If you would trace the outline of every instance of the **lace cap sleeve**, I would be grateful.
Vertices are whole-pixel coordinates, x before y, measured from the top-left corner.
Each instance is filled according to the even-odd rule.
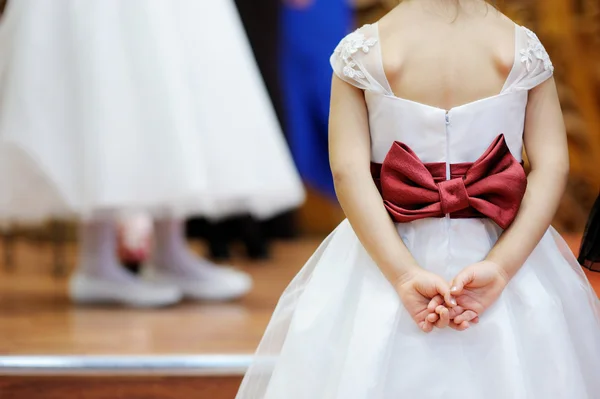
[[[375,25],[367,25],[346,36],[339,44],[330,58],[330,62],[334,72],[339,78],[354,86],[364,90],[369,90],[377,92],[387,92],[378,80],[377,76],[382,73],[377,32]]]
[[[520,79],[518,79],[517,86],[524,89],[530,89],[540,84],[551,77],[554,71],[554,67],[546,50],[536,34],[532,31],[525,27],[521,27],[521,36],[518,41],[519,51],[517,55],[519,58],[521,70]]]

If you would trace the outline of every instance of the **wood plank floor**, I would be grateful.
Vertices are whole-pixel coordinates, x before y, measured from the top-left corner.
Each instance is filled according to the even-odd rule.
[[[279,297],[284,288],[318,245],[321,240],[302,240],[275,244],[272,261],[259,263],[250,263],[239,260],[234,263],[252,274],[255,280],[255,287],[251,294],[239,302],[227,304],[201,303],[188,302],[168,308],[154,310],[111,307],[80,307],[71,305],[66,295],[67,279],[52,277],[50,248],[26,243],[19,243],[16,253],[17,264],[13,272],[0,272],[0,355],[46,355],[117,354],[122,355],[175,354],[250,353],[255,349]],[[68,252],[71,263],[74,259],[74,247]]]
[[[194,398],[203,399],[234,399],[242,378],[238,377],[218,377],[204,378],[182,377],[74,377],[12,376],[10,377],[0,377],[0,396],[4,399],[63,399],[67,398],[88,399],[184,399]]]
[[[155,310],[126,309],[117,307],[79,307],[71,305],[66,296],[66,279],[51,277],[50,247],[20,242],[16,252],[17,267],[13,272],[0,272],[0,355],[175,355],[180,354],[251,353],[257,345],[279,296],[287,284],[318,245],[320,240],[301,240],[275,244],[273,260],[262,263],[236,262],[255,277],[255,290],[246,298],[233,304],[184,303],[170,308]],[[589,273],[591,281],[600,293],[600,273]],[[580,237],[568,235],[567,240],[573,249],[577,249]],[[73,262],[75,248],[69,248],[69,258]]]

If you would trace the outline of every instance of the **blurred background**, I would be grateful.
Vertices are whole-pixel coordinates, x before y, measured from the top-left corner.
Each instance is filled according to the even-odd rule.
[[[598,136],[600,129],[600,44],[600,2],[592,0],[554,0],[550,3],[532,0],[502,0],[497,4],[502,11],[517,22],[534,30],[540,37],[556,65],[556,77],[568,131],[571,155],[571,178],[568,190],[554,224],[558,230],[571,233],[581,232],[600,185],[600,171],[595,160],[599,159],[600,146]],[[335,26],[328,27],[330,39],[322,52],[330,51],[340,37],[351,28],[375,21],[396,4],[398,0],[352,0],[347,7],[336,0],[322,1],[326,3],[338,3],[337,10],[329,5],[318,6],[319,0],[296,0],[297,6],[293,0],[289,0],[290,8],[298,12],[288,12],[275,0],[246,1],[237,0],[236,3],[270,96],[285,131],[304,128],[294,115],[305,112],[285,98],[285,72],[280,49],[286,47],[282,42],[286,34],[282,25],[286,18],[299,20],[297,26],[300,30],[303,23],[319,22],[318,18],[335,20]],[[322,235],[331,231],[343,217],[333,195],[331,183],[326,171],[327,167],[323,145],[323,126],[320,126],[321,136],[306,145],[293,143],[310,149],[313,163],[321,164],[310,170],[303,170],[308,192],[306,203],[296,212],[295,218],[287,215],[266,222],[266,234],[271,236]],[[67,225],[58,227],[54,222],[49,225],[25,231],[13,226],[12,233],[17,236],[63,240],[62,236],[74,238],[74,231]],[[194,235],[202,237],[209,235],[210,228],[200,222]],[[320,59],[321,68],[329,68],[324,55]],[[0,9],[4,8],[7,0],[0,0]],[[298,157],[306,156],[301,147]],[[289,29],[289,37],[294,35],[293,29]],[[319,131],[318,127],[307,130]],[[292,44],[294,39],[287,38]]]
[[[237,265],[254,278],[254,289],[240,301],[224,304],[189,302],[158,310],[142,310],[111,306],[78,306],[71,304],[66,294],[68,277],[77,262],[77,221],[62,218],[35,225],[6,221],[1,225],[0,264],[0,398],[63,397],[83,392],[90,398],[112,397],[177,398],[182,397],[233,398],[248,359],[259,340],[280,293],[321,241],[344,217],[336,201],[327,161],[327,121],[330,72],[328,56],[342,37],[360,25],[376,21],[398,3],[392,0],[199,0],[233,2],[256,64],[307,194],[302,205],[262,220],[245,214],[216,221],[194,216],[186,220],[186,235],[194,251],[212,260]],[[497,4],[503,13],[536,32],[551,56],[568,132],[571,172],[567,190],[553,224],[576,252],[590,209],[600,191],[600,0],[500,0]],[[124,220],[121,226],[119,254],[124,265],[135,273],[148,255],[147,240],[153,233],[145,226],[143,213],[136,221]],[[0,14],[18,0],[0,0]],[[9,20],[0,16],[0,45],[3,25]],[[600,278],[589,275],[596,287],[600,288]],[[48,396],[38,393],[45,388]]]

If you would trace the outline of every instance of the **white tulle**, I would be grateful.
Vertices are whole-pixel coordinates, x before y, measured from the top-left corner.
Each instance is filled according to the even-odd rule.
[[[600,390],[597,372],[600,362],[600,325],[598,301],[583,272],[563,240],[553,229],[549,230],[526,263],[510,283],[498,301],[482,316],[479,324],[463,332],[445,328],[426,335],[418,328],[407,313],[394,290],[363,248],[348,222],[344,221],[321,246],[283,294],[237,397],[241,399],[333,399],[437,399],[441,398],[472,399],[541,399],[550,398],[571,399],[596,398]],[[465,266],[482,259],[502,232],[492,221],[430,219],[413,223],[409,231],[399,230],[412,253],[425,268],[450,280]],[[454,230],[451,261],[447,263],[445,251],[440,251],[448,237],[448,229]]]
[[[303,190],[261,79],[232,1],[162,0],[19,0],[9,2],[0,30],[0,217],[33,221],[53,216],[84,216],[127,209],[182,216],[194,213],[217,218],[236,213],[249,212],[259,217],[267,217],[302,203]]]

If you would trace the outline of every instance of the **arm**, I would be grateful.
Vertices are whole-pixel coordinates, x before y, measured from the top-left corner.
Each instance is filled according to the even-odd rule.
[[[484,261],[468,266],[454,278],[450,294],[446,296],[446,301],[450,306],[457,304],[467,310],[463,314],[453,319],[455,323],[461,323],[468,318],[479,316],[497,300],[510,280],[519,270],[533,251],[547,230],[557,209],[566,184],[569,164],[565,129],[554,80],[550,79],[530,91],[526,114],[524,138],[525,146],[531,165],[526,192],[518,213],[512,224],[501,236]]]
[[[416,261],[400,237],[394,224],[383,205],[383,200],[374,183],[370,171],[370,139],[367,109],[362,91],[344,82],[334,75],[332,89],[329,135],[330,162],[336,191],[340,203],[358,238],[368,253],[397,292],[404,306],[415,322],[425,332],[430,332],[434,325],[441,328],[448,326],[451,318],[463,311],[456,309],[451,313],[443,304],[443,295],[449,295],[449,285],[442,278],[419,267]],[[468,328],[468,321],[472,319],[475,315],[460,326],[452,324],[453,328],[462,329]]]
[[[518,214],[511,226],[505,231],[488,255],[486,260],[498,264],[508,280],[513,277],[531,254],[549,227],[557,209],[565,188],[569,169],[568,149],[565,128],[554,79],[550,79],[530,91],[526,114],[524,137],[525,148],[531,165],[531,171],[528,176],[528,186]]]
[[[383,201],[373,181],[370,171],[370,137],[367,110],[362,91],[346,83],[334,76],[332,84],[332,90],[329,131],[329,143],[330,163],[338,199],[349,221],[362,244],[386,277],[394,286],[406,278],[407,274],[419,268],[416,261],[404,244],[383,205]]]
[[[332,86],[329,135],[330,162],[336,191],[340,203],[359,240],[387,279],[392,284],[404,306],[415,322],[425,332],[430,332],[434,325],[440,328],[448,326],[460,330],[469,329],[469,322],[477,323],[478,315],[472,312],[464,316],[459,323],[451,322],[453,318],[461,314],[465,310],[460,306],[455,306],[450,311],[443,305],[444,297],[450,295],[450,286],[442,277],[422,269],[403,242],[392,220],[384,207],[382,198],[373,181],[370,170],[370,136],[367,109],[362,91],[344,82],[334,75]]]

